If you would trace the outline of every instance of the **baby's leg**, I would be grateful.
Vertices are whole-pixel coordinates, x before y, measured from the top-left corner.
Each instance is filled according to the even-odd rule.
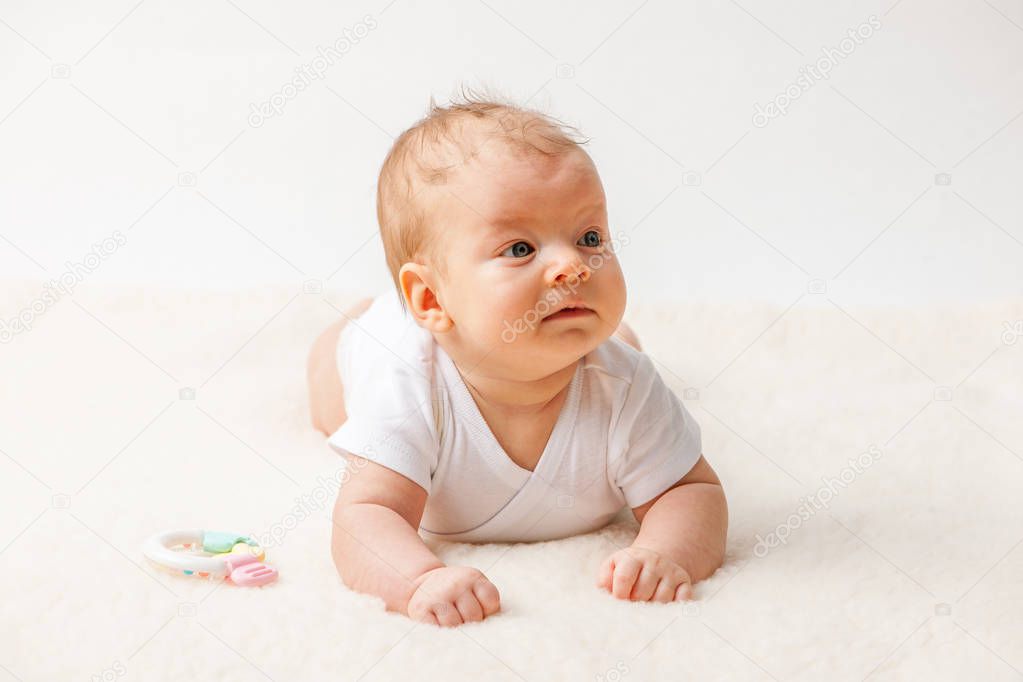
[[[624,342],[633,347],[638,351],[642,351],[642,349],[638,338],[634,331],[623,320],[615,332],[614,335]]]
[[[372,304],[372,299],[364,299],[345,311],[346,317],[332,324],[317,338],[312,347],[307,362],[307,375],[312,423],[315,428],[328,436],[334,433],[346,419],[343,397],[343,387],[337,364],[337,346],[339,336],[349,318],[358,318]]]

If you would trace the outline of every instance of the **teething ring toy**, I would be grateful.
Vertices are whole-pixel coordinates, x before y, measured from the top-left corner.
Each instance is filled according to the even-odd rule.
[[[262,562],[266,556],[264,550],[250,537],[239,534],[216,531],[192,530],[172,530],[153,535],[143,544],[143,552],[148,559],[158,565],[184,575],[196,575],[200,577],[228,578],[238,586],[261,586],[277,580],[278,570]]]

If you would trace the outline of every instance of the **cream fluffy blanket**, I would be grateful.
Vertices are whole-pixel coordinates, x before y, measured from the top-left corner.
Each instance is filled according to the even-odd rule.
[[[238,293],[191,293],[82,285],[74,294],[43,303],[41,282],[5,283],[0,316],[8,325],[0,350],[2,392],[0,442],[0,680],[416,680],[891,679],[1020,679],[1023,668],[1023,393],[1023,301],[929,309],[863,309],[808,292],[790,307],[705,304],[630,309],[627,318],[703,428],[705,454],[723,480],[730,507],[729,555],[722,570],[698,586],[694,603],[666,605],[620,603],[592,586],[600,560],[633,537],[636,526],[628,517],[592,535],[532,545],[437,545],[442,559],[480,567],[502,591],[503,613],[484,622],[448,631],[412,623],[342,586],[329,558],[329,510],[342,464],[308,424],[304,357],[314,337],[352,298],[342,292],[263,290]],[[271,587],[252,589],[165,574],[146,563],[139,546],[151,532],[188,527],[234,530],[263,537],[282,579]],[[28,329],[10,330],[10,321],[35,302]]]

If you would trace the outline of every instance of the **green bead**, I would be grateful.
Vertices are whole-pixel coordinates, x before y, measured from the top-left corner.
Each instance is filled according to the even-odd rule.
[[[204,531],[202,545],[204,551],[213,554],[227,553],[231,551],[235,544],[242,542],[249,544],[255,544],[251,538],[230,533],[218,531]]]

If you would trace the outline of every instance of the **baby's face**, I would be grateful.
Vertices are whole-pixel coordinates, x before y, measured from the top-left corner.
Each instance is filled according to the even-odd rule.
[[[601,344],[615,331],[624,314],[626,291],[623,275],[611,245],[605,196],[600,178],[589,156],[579,149],[553,157],[517,157],[496,145],[488,145],[439,190],[440,200],[432,212],[446,268],[436,295],[455,325],[437,338],[442,347],[490,374],[524,380],[538,379],[564,368]],[[571,305],[575,311],[557,312]]]

